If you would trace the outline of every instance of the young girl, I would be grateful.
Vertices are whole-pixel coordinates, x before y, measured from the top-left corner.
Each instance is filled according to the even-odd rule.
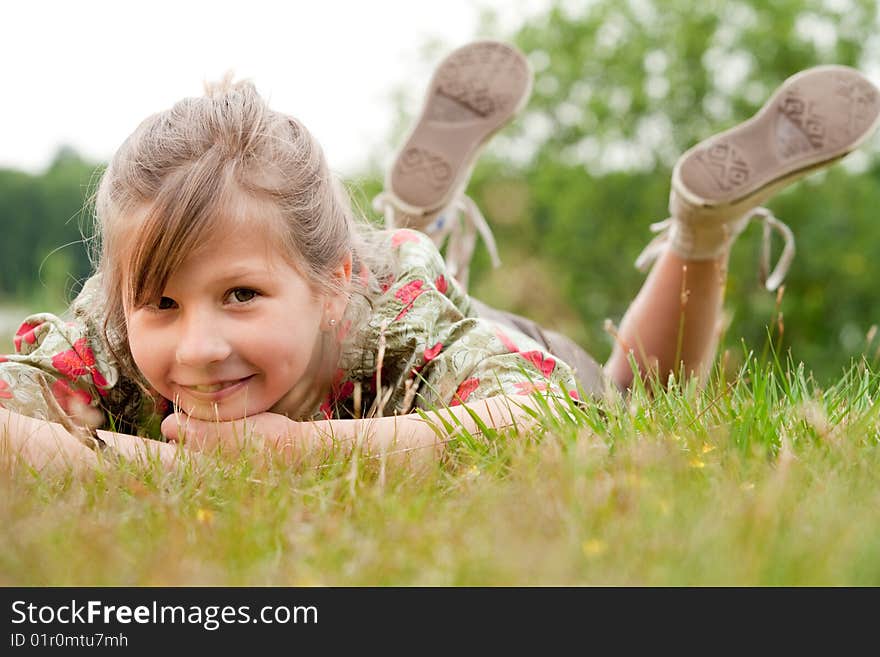
[[[754,215],[783,232],[790,241],[769,287],[779,284],[792,254],[791,232],[758,205],[786,184],[845,155],[868,137],[880,113],[878,91],[858,72],[842,67],[821,67],[789,78],[754,118],[689,150],[674,167],[669,218],[654,228],[665,231],[640,257],[640,266],[658,260],[621,324],[616,346],[604,370],[567,338],[470,299],[463,288],[477,229],[492,243],[488,226],[462,192],[481,147],[526,103],[532,77],[525,58],[509,45],[481,40],[455,51],[440,65],[430,83],[423,111],[389,173],[384,194],[378,200],[391,230],[381,231],[356,220],[341,186],[332,177],[319,146],[299,121],[268,108],[250,83],[226,81],[145,120],[120,147],[103,175],[96,198],[97,265],[65,319],[43,313],[28,317],[15,336],[16,353],[0,358],[0,439],[4,431],[9,449],[37,468],[61,463],[92,467],[99,453],[152,451],[171,463],[175,449],[161,438],[197,449],[239,450],[245,437],[291,460],[329,448],[425,459],[439,456],[459,424],[476,433],[476,417],[490,426],[528,425],[535,393],[576,399],[632,384],[631,356],[642,374],[704,371],[712,359],[729,247]],[[445,424],[417,411],[432,411],[456,421]],[[436,247],[448,239],[445,262]]]

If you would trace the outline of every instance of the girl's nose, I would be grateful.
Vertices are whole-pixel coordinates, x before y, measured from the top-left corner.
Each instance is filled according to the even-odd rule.
[[[176,359],[179,364],[197,367],[225,360],[231,354],[231,348],[223,333],[221,325],[211,317],[210,313],[193,313],[182,322],[176,350]]]

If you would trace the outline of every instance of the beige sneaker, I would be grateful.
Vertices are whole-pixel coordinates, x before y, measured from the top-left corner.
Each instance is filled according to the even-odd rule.
[[[483,237],[496,264],[498,260],[492,233],[476,206],[463,193],[480,153],[492,136],[508,124],[525,105],[530,94],[533,74],[525,56],[513,46],[498,41],[482,40],[470,43],[452,52],[438,65],[429,84],[422,111],[387,174],[384,191],[374,199],[374,207],[385,216],[386,228],[409,227],[427,232],[440,247],[448,236],[447,262],[463,285],[478,230]]]
[[[721,255],[754,216],[765,223],[765,257],[768,261],[770,229],[778,230],[787,241],[780,261],[765,283],[769,290],[775,289],[783,280],[794,254],[794,239],[791,230],[760,205],[782,189],[811,172],[831,165],[855,149],[871,135],[880,118],[880,92],[861,72],[848,67],[831,65],[811,68],[793,75],[782,84],[755,116],[741,124],[700,143],[681,156],[673,170],[669,207],[671,219],[652,225],[652,230],[663,233],[643,251],[635,265],[644,270],[667,246],[682,257],[699,260],[712,259]]]

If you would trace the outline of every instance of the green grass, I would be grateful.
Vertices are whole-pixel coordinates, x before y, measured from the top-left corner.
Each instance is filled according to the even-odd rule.
[[[749,354],[737,372],[716,372],[705,389],[674,385],[651,396],[639,388],[630,399],[610,398],[559,423],[546,418],[546,431],[457,443],[445,463],[416,474],[363,458],[296,472],[278,465],[214,460],[185,472],[166,474],[157,467],[117,467],[85,480],[37,477],[21,469],[0,476],[0,585],[880,585],[880,485],[880,405],[880,377],[869,362],[854,363],[834,386],[820,391],[801,367],[771,356],[762,362]]]

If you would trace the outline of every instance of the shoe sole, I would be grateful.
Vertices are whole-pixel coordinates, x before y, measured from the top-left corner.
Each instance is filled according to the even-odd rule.
[[[821,66],[806,70],[788,78],[752,118],[695,146],[680,158],[673,171],[673,189],[691,205],[707,207],[753,205],[763,201],[782,187],[814,170],[827,166],[851,152],[870,136],[880,117],[880,92],[867,78],[852,68],[841,66]]]
[[[532,73],[527,60],[521,52],[504,43],[486,40],[471,43],[452,52],[438,66],[429,84],[421,114],[400,151],[390,171],[386,186],[406,211],[416,216],[430,214],[447,206],[468,177],[481,148],[525,106],[531,91]]]

